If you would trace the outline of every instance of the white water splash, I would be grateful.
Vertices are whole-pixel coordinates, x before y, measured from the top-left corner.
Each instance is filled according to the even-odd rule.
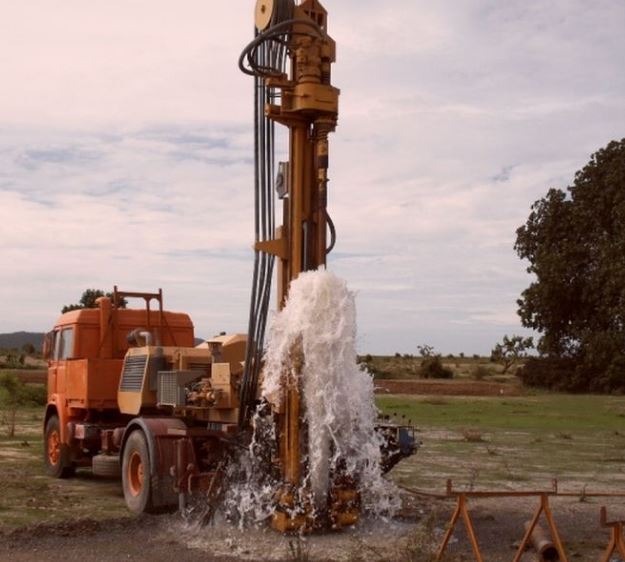
[[[382,477],[381,454],[382,437],[374,430],[378,414],[374,401],[374,388],[372,376],[358,365],[355,346],[356,328],[355,297],[342,280],[327,271],[302,273],[291,285],[287,304],[273,319],[268,347],[266,351],[261,393],[266,402],[277,404],[282,398],[284,373],[293,371],[293,349],[298,346],[303,355],[301,378],[303,421],[307,427],[308,451],[305,461],[307,467],[300,492],[302,498],[311,493],[316,506],[322,509],[326,502],[331,474],[342,471],[357,483],[364,514],[381,517],[392,516],[400,506],[399,492],[393,484]],[[268,472],[272,449],[276,455],[278,448],[272,416],[264,416],[257,412],[253,419],[254,433],[249,450],[241,451],[227,469],[226,485],[220,515],[242,528],[261,523],[271,517],[275,508],[275,492],[282,483]]]
[[[270,342],[266,352],[262,396],[272,403],[280,399],[283,390],[282,377],[285,372],[292,370],[292,351],[295,345],[301,346],[304,362],[301,372],[304,421],[308,428],[308,471],[303,484],[311,490],[316,503],[320,505],[325,501],[329,483],[329,475],[343,462],[347,473],[357,481],[364,510],[377,515],[393,514],[399,508],[399,495],[394,485],[383,478],[380,464],[382,439],[374,428],[378,414],[374,401],[374,387],[371,375],[358,365],[355,345],[356,331],[355,299],[345,282],[329,272],[320,270],[302,274],[291,283],[288,300],[284,309],[275,316],[271,329]]]

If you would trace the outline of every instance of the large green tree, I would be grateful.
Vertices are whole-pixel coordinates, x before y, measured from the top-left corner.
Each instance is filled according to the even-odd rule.
[[[601,389],[625,388],[625,139],[611,142],[592,156],[590,162],[576,174],[574,183],[565,190],[550,189],[545,197],[534,203],[526,224],[518,229],[515,249],[520,257],[529,261],[527,271],[535,276],[535,280],[522,294],[518,302],[522,324],[541,333],[538,349],[544,357],[572,359],[571,387]]]

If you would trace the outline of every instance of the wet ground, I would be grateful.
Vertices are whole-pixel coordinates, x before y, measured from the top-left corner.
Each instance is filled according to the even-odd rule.
[[[177,515],[115,519],[107,521],[82,520],[53,525],[35,525],[10,532],[0,537],[0,560],[12,561],[91,562],[131,560],[140,562],[181,561],[335,561],[339,562],[382,561],[428,562],[440,543],[454,505],[451,500],[407,498],[402,518],[391,521],[365,521],[356,528],[338,533],[301,537],[280,535],[265,527],[242,530],[224,523],[201,528],[185,523]],[[625,504],[622,500],[554,498],[550,502],[569,560],[598,561],[609,541],[609,531],[599,525],[599,507],[608,504],[610,516],[625,518]],[[485,561],[502,562],[512,560],[523,535],[523,523],[529,519],[538,505],[536,498],[516,498],[512,500],[471,500],[470,510]],[[449,553],[445,561],[473,560],[462,522],[450,542]],[[534,552],[524,554],[523,562],[534,561]]]

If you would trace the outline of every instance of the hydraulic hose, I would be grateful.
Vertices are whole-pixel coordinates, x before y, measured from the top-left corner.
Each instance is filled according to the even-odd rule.
[[[260,33],[257,29],[254,40],[245,47],[239,58],[239,68],[246,74],[254,76],[254,98],[255,102],[254,121],[254,149],[255,153],[254,194],[255,238],[256,243],[271,240],[275,237],[275,141],[274,122],[265,116],[265,105],[274,102],[278,94],[266,84],[266,78],[287,75],[287,63],[292,35],[322,37],[324,32],[314,21],[301,19],[293,19],[293,0],[279,0],[275,5],[270,27]],[[240,403],[239,424],[241,428],[247,426],[256,407],[257,391],[262,363],[275,257],[269,254],[256,250],[250,304],[250,310],[244,372],[240,390]],[[327,254],[333,249],[336,241],[336,234],[333,221],[327,216],[331,242]],[[298,31],[293,31],[296,23]]]

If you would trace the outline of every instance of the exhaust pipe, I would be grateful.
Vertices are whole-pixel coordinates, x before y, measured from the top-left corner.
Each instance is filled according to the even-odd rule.
[[[530,539],[533,546],[538,555],[538,560],[542,562],[556,562],[560,560],[559,554],[555,546],[548,536],[546,532],[538,523],[533,530]],[[527,521],[524,525],[526,533],[531,525],[531,521]]]
[[[112,314],[112,305],[110,297],[103,296],[96,299],[99,310],[99,322],[100,338],[99,357],[106,359],[114,358],[114,346]]]
[[[143,328],[138,328],[132,331],[127,335],[127,340],[130,345],[143,346],[153,346],[153,337],[152,333],[148,331]]]

